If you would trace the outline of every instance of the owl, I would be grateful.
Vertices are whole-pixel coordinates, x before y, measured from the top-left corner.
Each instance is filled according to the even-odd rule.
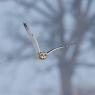
[[[49,54],[60,49],[63,49],[64,47],[64,46],[52,49],[46,52],[42,51],[39,46],[37,39],[35,37],[32,32],[31,26],[25,23],[23,23],[24,26],[26,30],[30,37],[30,41],[31,40],[33,45],[35,49],[39,59],[42,60],[43,60],[47,59]],[[71,43],[71,45],[72,45],[72,44]]]

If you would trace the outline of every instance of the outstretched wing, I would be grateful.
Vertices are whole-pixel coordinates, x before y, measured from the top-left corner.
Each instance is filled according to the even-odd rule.
[[[51,50],[47,52],[49,54],[57,50],[65,48],[63,47],[58,47],[60,48],[51,49]]]
[[[58,48],[52,49],[51,50],[47,52],[49,54],[57,50],[61,49],[68,48],[73,45],[75,45],[75,43],[65,44],[64,42],[64,46]]]
[[[23,23],[24,26],[26,30],[29,35],[35,49],[37,53],[40,52],[40,48],[39,47],[38,42],[35,37],[32,33],[31,26],[26,24],[27,23]]]

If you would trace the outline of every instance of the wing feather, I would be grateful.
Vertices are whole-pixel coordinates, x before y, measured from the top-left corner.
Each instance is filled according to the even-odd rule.
[[[26,24],[27,23],[23,23],[24,26],[26,30],[29,35],[35,49],[37,53],[41,51],[40,50],[38,42],[32,32],[31,26]]]
[[[49,54],[57,50],[65,48],[63,47],[58,47],[60,48],[51,49],[51,50],[47,52]]]
[[[47,53],[49,54],[57,50],[61,49],[68,48],[73,45],[75,45],[75,43],[65,44],[64,42],[64,46],[59,47],[54,49],[49,50]]]

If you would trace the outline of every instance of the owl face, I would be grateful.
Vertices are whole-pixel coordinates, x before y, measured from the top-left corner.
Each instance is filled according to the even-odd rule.
[[[39,55],[39,59],[43,60],[47,58],[48,57],[48,53],[46,52],[40,52]]]

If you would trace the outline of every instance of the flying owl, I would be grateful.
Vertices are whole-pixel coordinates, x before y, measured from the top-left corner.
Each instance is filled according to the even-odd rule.
[[[52,49],[46,52],[45,52],[41,50],[40,49],[38,42],[32,32],[31,26],[25,23],[23,23],[24,26],[26,30],[29,35],[35,49],[39,59],[43,60],[47,59],[49,54],[60,49],[63,49],[65,46],[60,47]],[[72,45],[72,44],[71,43],[71,45]]]

